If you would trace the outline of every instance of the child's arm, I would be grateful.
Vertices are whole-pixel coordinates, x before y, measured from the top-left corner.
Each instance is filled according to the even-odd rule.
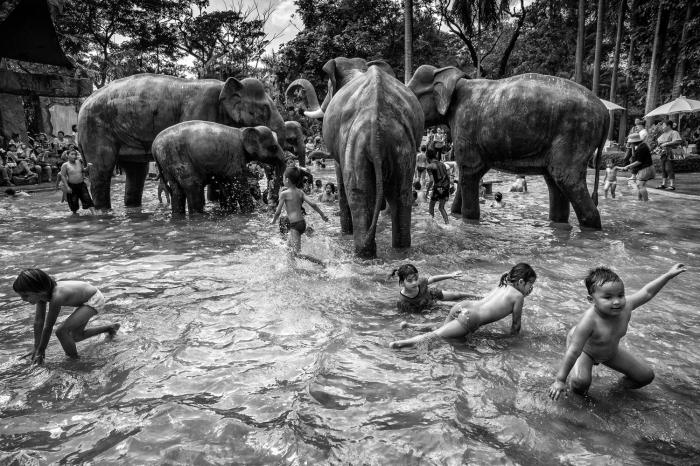
[[[428,284],[431,284],[440,281],[452,278],[457,278],[462,276],[463,275],[463,271],[456,271],[449,274],[440,275],[434,276],[430,276],[428,279]]]
[[[593,330],[592,323],[588,318],[584,317],[577,325],[573,333],[569,344],[560,368],[557,373],[555,382],[550,386],[549,395],[553,400],[557,400],[562,392],[566,392],[566,380],[570,372],[581,353],[586,342],[592,333]]]
[[[46,302],[37,302],[36,307],[35,317],[34,324],[34,347],[30,359],[33,360],[41,341],[41,337],[44,325],[46,312]]]
[[[42,364],[45,356],[45,351],[51,336],[52,331],[62,306],[58,305],[50,304],[48,315],[44,320],[38,344],[33,355],[32,361],[37,364]],[[37,329],[36,321],[35,323],[35,329]],[[35,342],[36,340],[36,333],[35,335]]]
[[[314,210],[318,212],[322,219],[326,222],[330,221],[329,220],[325,213],[320,209],[316,203],[307,198],[306,194],[302,194],[302,202],[305,202],[311,206]]]
[[[278,220],[285,202],[286,196],[285,197],[286,192],[284,192],[280,194],[276,211],[271,222],[272,225],[276,224]]]
[[[627,299],[627,305],[630,306],[630,311],[644,304],[650,300],[673,278],[686,271],[685,265],[679,263],[671,267],[668,271],[649,283],[639,290],[631,295]]]
[[[524,302],[524,296],[520,296],[514,304],[512,314],[512,318],[511,335],[516,335],[520,333],[521,327],[521,323],[522,309]]]

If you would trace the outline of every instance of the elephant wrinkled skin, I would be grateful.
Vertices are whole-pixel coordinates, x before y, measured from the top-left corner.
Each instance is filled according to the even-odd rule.
[[[461,196],[456,196],[452,211],[470,219],[478,219],[480,215],[478,196],[480,179],[491,167],[518,174],[543,174],[549,189],[550,221],[567,222],[571,204],[582,227],[602,228],[597,205],[598,172],[596,176],[593,199],[589,193],[586,183],[586,167],[593,153],[597,150],[596,165],[602,151],[609,125],[609,114],[602,102],[586,88],[566,79],[536,74],[526,74],[499,80],[466,79],[464,73],[454,67],[440,68],[424,65],[417,69],[408,86],[418,98],[424,111],[427,125],[444,124],[450,126],[455,159],[458,165]]]
[[[111,209],[110,180],[117,161],[126,173],[125,206],[140,206],[144,184],[148,171],[151,146],[156,135],[166,128],[184,121],[199,120],[215,122],[235,127],[267,126],[277,133],[280,141],[284,140],[285,132],[284,122],[272,99],[267,95],[261,82],[253,78],[238,79],[230,78],[223,82],[215,79],[189,80],[164,75],[146,74],[136,74],[113,82],[92,94],[82,105],[78,117],[79,145],[87,161],[93,164],[90,175],[92,192],[96,208]],[[277,180],[278,187],[282,180]]]
[[[365,257],[376,257],[375,236],[379,212],[386,199],[391,209],[393,247],[409,247],[411,243],[412,178],[415,167],[415,154],[423,129],[423,113],[416,97],[394,75],[389,65],[380,61],[368,62],[359,58],[348,59],[340,57],[327,62],[323,68],[329,79],[328,93],[320,108],[314,88],[307,80],[297,80],[287,88],[287,98],[300,87],[305,89],[310,109],[305,113],[311,117],[323,117],[323,138],[332,158],[336,160],[336,173],[338,184],[342,231],[353,234],[356,254]]]
[[[241,211],[252,211],[253,204],[245,173],[246,163],[253,161],[258,161],[275,166],[279,174],[284,172],[284,153],[271,130],[264,126],[240,129],[205,121],[188,121],[169,127],[158,134],[152,145],[152,153],[160,168],[164,180],[171,192],[172,211],[174,215],[184,215],[186,203],[190,214],[204,212],[204,187],[214,178],[220,186],[222,193],[220,200],[223,209],[233,209],[232,201],[240,203]]]

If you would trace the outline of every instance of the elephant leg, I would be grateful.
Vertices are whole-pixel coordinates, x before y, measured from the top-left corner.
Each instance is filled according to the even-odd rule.
[[[85,156],[87,161],[92,164],[89,171],[91,192],[94,204],[96,209],[103,210],[111,209],[111,180],[115,165],[118,151],[117,147],[111,144],[102,143],[97,148],[92,144],[85,143]]]
[[[473,219],[478,220],[480,216],[479,191],[481,178],[488,171],[488,167],[482,170],[474,173],[469,173],[464,166],[460,172],[459,189],[456,193],[455,199],[452,206],[452,213],[461,213],[462,217],[468,219]]]
[[[147,178],[149,166],[148,162],[124,162],[120,161],[120,165],[126,175],[126,179],[124,201],[125,206],[130,207],[138,207],[142,205],[142,196],[146,178]]]
[[[353,229],[353,236],[355,247],[355,251],[358,256],[365,258],[372,258],[376,257],[376,241],[375,236],[376,232],[370,232],[370,227],[372,223],[375,206],[376,194],[376,175],[373,167],[365,162],[355,168],[357,173],[356,182],[363,183],[356,185],[347,185],[348,203],[351,212]]]
[[[170,188],[171,194],[171,207],[173,216],[184,216],[186,209],[186,195],[184,190],[180,184],[171,179],[166,178],[166,182]]]
[[[205,193],[204,184],[200,183],[191,183],[185,189],[189,214],[191,215],[195,213],[204,213],[205,197]]]
[[[338,186],[339,202],[340,214],[341,232],[344,234],[353,234],[353,226],[350,208],[348,204],[348,199],[342,175],[342,170],[339,163],[335,163],[336,179]]]
[[[557,184],[554,179],[549,173],[545,172],[544,176],[549,192],[549,217],[550,221],[560,223],[567,223],[569,218],[570,210],[570,203],[567,197]]]
[[[551,173],[557,185],[568,199],[573,207],[579,222],[579,226],[590,228],[601,229],[601,221],[599,212],[586,186],[586,174],[585,167],[578,176],[574,176],[570,173],[561,172],[561,176],[557,176],[557,172]]]

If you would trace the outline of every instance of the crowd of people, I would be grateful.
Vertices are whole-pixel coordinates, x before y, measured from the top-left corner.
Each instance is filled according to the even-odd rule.
[[[73,125],[73,134],[67,137],[63,131],[59,131],[54,138],[43,133],[33,136],[27,136],[26,140],[21,140],[19,134],[14,134],[6,141],[4,137],[0,136],[0,185],[13,187],[14,186],[37,184],[44,182],[51,182],[58,177],[62,164],[68,160],[68,154],[70,150],[77,150],[77,134]]]

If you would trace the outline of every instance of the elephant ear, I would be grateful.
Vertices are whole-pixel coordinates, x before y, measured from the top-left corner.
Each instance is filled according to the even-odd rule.
[[[367,67],[376,66],[378,67],[388,74],[393,77],[396,77],[394,72],[390,65],[384,61],[382,60],[375,60],[367,63]]]
[[[236,99],[239,103],[242,98],[241,92],[243,88],[243,83],[234,77],[229,77],[225,82],[219,96],[219,101],[236,101]]]
[[[327,74],[329,79],[328,90],[327,95],[323,103],[327,105],[327,101],[330,101],[335,91],[337,85],[336,74],[336,59],[331,59],[323,66],[322,71]],[[325,108],[322,104],[322,109],[325,110]]]
[[[256,154],[260,153],[260,140],[261,136],[260,131],[254,127],[242,128],[242,140],[244,149],[247,154]]]
[[[444,115],[446,114],[451,102],[453,93],[459,80],[467,76],[466,74],[457,68],[453,67],[444,67],[446,68],[435,69],[433,77],[433,93],[437,110],[439,114]]]

